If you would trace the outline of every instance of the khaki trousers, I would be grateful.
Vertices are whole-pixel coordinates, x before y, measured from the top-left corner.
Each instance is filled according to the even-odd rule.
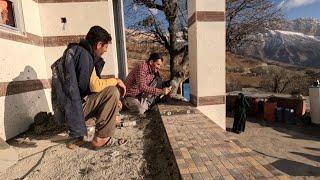
[[[116,117],[119,113],[119,109],[118,104],[120,97],[120,95],[117,87],[111,86],[113,87],[108,87],[101,91],[102,92],[92,94],[87,97],[85,102],[83,104],[83,109],[86,120],[95,117],[96,121],[96,131],[95,136],[102,138],[111,137],[114,135],[116,127]]]
[[[123,103],[126,108],[129,109],[130,112],[134,113],[143,114],[148,110],[152,103],[146,100],[148,99],[144,98],[141,98],[141,100],[138,99],[133,97],[125,97],[122,103]]]

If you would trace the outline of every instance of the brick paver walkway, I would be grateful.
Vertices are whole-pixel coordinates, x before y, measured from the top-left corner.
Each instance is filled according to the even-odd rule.
[[[238,141],[232,138],[232,133],[226,132],[195,108],[187,105],[159,105],[159,108],[164,126],[177,164],[181,175],[182,179],[289,179],[263,159],[260,155],[245,147]]]

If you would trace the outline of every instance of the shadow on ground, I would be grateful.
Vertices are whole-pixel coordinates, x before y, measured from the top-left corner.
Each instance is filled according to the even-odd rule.
[[[256,123],[264,127],[269,127],[277,131],[288,135],[282,136],[284,137],[294,139],[312,140],[319,141],[320,139],[320,126],[315,124],[308,125],[296,124],[289,124],[282,122],[275,122],[267,121],[263,120],[263,117],[256,117],[248,116],[247,121],[252,123]],[[233,118],[233,116],[231,112],[227,112],[227,117],[232,118]],[[227,131],[231,131],[231,129],[227,127]]]
[[[181,179],[180,175],[178,171],[178,168],[175,162],[173,153],[169,144],[168,145],[167,136],[159,113],[157,109],[156,111],[152,111],[147,113],[147,119],[151,120],[148,122],[142,122],[137,125],[141,127],[145,126],[144,133],[144,153],[143,155],[147,162],[141,171],[144,173],[146,178],[157,179]]]
[[[51,142],[58,143],[65,143],[68,138],[67,139],[66,133],[67,135],[67,130],[66,126],[63,125],[58,123],[54,118],[54,116],[50,113],[44,112],[40,112],[34,116],[34,122],[30,127],[25,133],[21,134],[14,138],[8,141],[8,143],[12,146],[22,148],[32,148],[37,147],[36,139],[37,140],[50,140]],[[64,136],[63,136],[59,134],[64,134]]]
[[[312,161],[315,161],[320,163],[320,156],[318,156],[310,154],[303,153],[299,152],[289,152],[296,155],[301,156]],[[320,170],[319,168],[319,172],[320,174]]]
[[[320,148],[314,148],[310,147],[306,147],[304,148],[309,150],[316,151],[320,151]]]
[[[291,176],[320,176],[320,168],[314,166],[299,162],[285,159],[280,159],[270,164],[279,170]]]
[[[264,153],[257,151],[253,150],[259,154],[277,159],[275,162],[269,164],[271,165],[277,169],[291,176],[303,176],[307,177],[312,176],[320,176],[320,167],[318,167],[307,164],[300,162],[295,161],[273,156],[272,155],[268,155]],[[305,156],[303,157],[308,157],[312,160],[316,159],[319,160],[319,157],[306,154],[305,153],[291,152],[292,153],[298,155]]]
[[[266,121],[253,117],[249,117],[247,120],[246,132],[240,135],[233,135],[249,147],[254,151],[266,157],[271,165],[277,169],[291,176],[303,176],[307,177],[316,176],[320,176],[320,166],[319,168],[320,158],[319,154],[320,150],[318,143],[320,139],[320,127],[316,125],[305,126],[298,124],[288,124],[280,122],[274,122]],[[233,120],[232,115],[228,112],[227,130],[231,131]]]
[[[18,179],[24,179],[37,168],[42,162],[47,152],[53,148],[60,145],[65,143],[68,139],[66,127],[57,123],[51,113],[41,112],[34,116],[34,123],[30,126],[29,130],[8,141],[9,145],[19,148],[30,148],[30,149],[38,147],[37,141],[42,140],[46,140],[54,143],[58,143],[47,147],[43,148],[39,151],[35,151],[34,153],[29,154],[29,155],[19,159],[20,162],[31,157],[41,154],[40,158],[36,162],[34,165],[30,166],[28,171]]]

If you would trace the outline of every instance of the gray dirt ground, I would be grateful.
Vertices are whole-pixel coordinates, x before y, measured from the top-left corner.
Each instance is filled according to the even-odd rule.
[[[297,176],[305,178],[320,179],[320,127],[315,125],[306,127],[297,125],[290,125],[278,122],[269,122],[261,120],[257,120],[256,118],[249,118],[246,124],[246,129],[244,133],[240,134],[234,134],[235,138],[239,139],[246,146],[260,154],[270,162],[274,167],[287,174],[296,178]],[[232,128],[233,118],[229,117],[227,120],[227,129]]]
[[[62,139],[66,139],[66,133],[62,133],[48,136],[33,136],[27,133],[8,142],[19,152],[19,160],[17,164],[3,172],[0,173],[0,179],[149,179],[178,179],[179,175],[172,160],[172,156],[166,143],[163,129],[158,113],[154,112],[143,119],[133,118],[134,120],[138,120],[137,126],[131,127],[126,127],[116,131],[116,137],[124,137],[130,141],[125,145],[120,147],[115,147],[94,151],[88,148],[84,147],[73,150],[67,149],[65,144]]]
[[[163,127],[158,113],[152,112],[145,119],[133,118],[134,120],[138,120],[138,125],[134,127],[127,127],[117,131],[116,136],[125,138],[129,140],[128,144],[122,147],[114,147],[97,151],[91,150],[85,147],[74,150],[67,149],[63,141],[66,137],[65,133],[47,136],[33,136],[29,132],[8,142],[19,152],[19,161],[17,164],[3,172],[0,172],[0,179],[107,179],[180,179],[177,170],[172,160],[172,155],[166,142]],[[275,122],[268,122],[251,118],[248,119],[245,133],[233,135],[245,145],[260,154],[265,158],[275,167],[283,172],[296,178],[308,178],[319,179],[320,173],[320,126],[305,127]],[[232,128],[233,118],[227,118],[227,128]]]

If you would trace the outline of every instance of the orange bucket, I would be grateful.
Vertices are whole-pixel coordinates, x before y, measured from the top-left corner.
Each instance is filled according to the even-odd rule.
[[[268,121],[275,121],[276,119],[276,113],[277,103],[269,102],[265,102],[264,107],[264,119]]]

